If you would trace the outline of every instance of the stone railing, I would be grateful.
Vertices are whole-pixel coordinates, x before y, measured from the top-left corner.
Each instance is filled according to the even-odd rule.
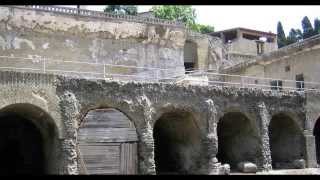
[[[197,32],[196,32],[188,28],[187,28],[186,32],[187,30],[187,34],[188,36],[197,37],[205,37],[208,35],[204,34],[201,33]]]
[[[27,6],[7,6],[5,7],[10,7],[26,9],[30,9],[34,10],[52,12],[66,14],[85,16],[97,18],[110,19],[128,21],[141,23],[154,24],[164,25],[168,26],[185,27],[185,26],[182,22],[176,21],[171,21],[162,19],[145,17],[140,16],[124,15],[109,13],[104,12],[96,11],[81,9],[65,7],[52,6],[34,5],[29,5]]]
[[[240,52],[234,52],[230,51],[231,52],[228,52],[227,56],[229,61],[230,60],[240,60],[238,59],[245,60],[249,60],[254,59],[258,56],[250,54],[238,53]]]
[[[71,61],[58,59],[54,59],[46,57],[24,57],[4,56],[0,56],[0,71],[34,72],[46,74],[53,74],[67,76],[77,78],[124,81],[156,82],[167,83],[174,84],[185,80],[193,84],[227,87],[254,88],[257,88],[265,90],[283,90],[306,91],[320,91],[320,82],[307,82],[284,79],[280,79],[252,76],[244,76],[221,73],[216,71],[200,70],[186,71],[180,67],[174,67],[165,69],[157,67],[142,67],[126,65],[99,63],[92,63],[80,61]]]
[[[299,42],[294,43],[283,47],[278,49],[280,51],[285,51],[292,48],[297,48],[302,47],[308,44],[313,41],[320,39],[320,34],[313,36],[305,39]]]

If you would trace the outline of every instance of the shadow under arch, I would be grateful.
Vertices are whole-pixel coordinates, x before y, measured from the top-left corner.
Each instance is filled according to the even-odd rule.
[[[81,174],[138,174],[138,136],[134,121],[125,113],[117,108],[109,107],[100,107],[98,108],[90,108],[82,117],[78,132],[78,143],[80,159],[79,160]]]
[[[195,120],[194,116],[190,112],[182,110],[173,110],[171,111],[166,111],[158,118],[154,124],[153,133],[154,143],[154,147],[156,171],[157,174],[192,174],[197,173],[200,161],[201,151],[201,135],[200,130]]]
[[[319,117],[316,122],[314,126],[313,133],[313,134],[315,137],[316,154],[317,165],[318,164],[320,164],[320,117]]]
[[[301,159],[305,159],[304,150],[304,140],[302,128],[298,124],[298,123],[291,115],[284,112],[281,112],[273,115],[268,128],[269,134],[269,141],[271,153],[272,163],[272,167],[275,169],[291,169],[300,168],[295,166],[294,161]]]
[[[238,171],[237,167],[240,162],[246,162],[248,161],[259,165],[259,158],[261,155],[261,142],[256,123],[248,118],[246,114],[239,111],[227,111],[219,120],[217,127],[218,141],[218,150],[217,159],[222,163],[229,163],[232,171]]]
[[[1,174],[7,173],[14,174],[58,174],[57,165],[57,160],[59,144],[58,140],[59,134],[58,129],[54,121],[48,113],[41,108],[32,104],[26,103],[18,103],[16,104],[12,104],[0,109],[0,127],[1,131],[0,142],[1,146],[0,149],[9,152],[10,150],[10,155],[6,156],[5,160],[10,164],[10,167],[0,167]],[[5,162],[1,163],[5,165]]]

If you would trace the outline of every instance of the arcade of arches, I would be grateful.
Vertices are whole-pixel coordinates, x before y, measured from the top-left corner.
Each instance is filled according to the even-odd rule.
[[[88,112],[83,121],[78,133],[80,161],[80,173],[85,174],[138,174],[138,138],[134,124],[126,115],[116,109],[110,108],[92,110]],[[4,158],[0,170],[1,174],[40,174],[51,173],[50,167],[54,162],[54,154],[53,149],[59,148],[56,144],[56,130],[51,118],[35,106],[22,104],[15,104],[2,109],[0,113],[1,122],[0,151],[7,154]],[[191,174],[196,173],[200,166],[201,152],[201,137],[199,129],[192,114],[184,111],[174,111],[163,114],[156,122],[153,129],[155,166],[157,174]],[[258,164],[258,159],[261,155],[261,142],[255,123],[251,121],[243,114],[239,112],[228,112],[220,119],[217,126],[218,142],[218,152],[217,157],[220,163],[229,163],[232,171],[236,171],[237,164],[244,161],[248,161]],[[303,136],[301,130],[295,121],[285,114],[281,113],[272,117],[269,127],[270,147],[272,159],[272,166],[276,169],[293,168],[292,161],[299,159],[304,159],[303,146]],[[314,134],[316,141],[317,162],[319,163],[319,134],[320,124],[318,119],[314,128]]]

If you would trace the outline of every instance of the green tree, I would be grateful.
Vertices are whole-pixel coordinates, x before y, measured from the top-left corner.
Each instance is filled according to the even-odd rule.
[[[277,43],[279,48],[280,48],[286,45],[287,43],[286,37],[284,32],[283,27],[280,21],[279,21],[277,25]]]
[[[302,39],[303,37],[302,33],[300,29],[294,29],[292,28],[289,33],[288,37],[287,38],[286,45],[288,45],[296,42]]]
[[[200,23],[200,33],[206,34],[207,33],[214,32],[214,27],[209,25],[201,25]]]
[[[313,27],[312,26],[308,17],[306,15],[302,20],[302,25],[303,35],[303,39],[313,36],[315,34],[314,31]]]
[[[137,15],[137,6],[133,5],[107,5],[107,6],[104,10],[104,12],[114,13],[118,14],[135,15]]]
[[[152,11],[155,17],[163,19],[180,21],[184,23],[189,27],[195,24],[196,14],[194,9],[189,5],[160,5],[158,6],[154,6],[152,7]]]
[[[207,33],[212,32],[214,31],[214,27],[209,25],[205,25],[199,24],[196,23],[196,14],[195,9],[188,5],[161,5],[159,6],[154,6],[152,7],[152,11],[155,17],[163,19],[171,20],[180,21],[186,24],[187,27],[194,31],[202,33]]]
[[[320,21],[317,17],[314,21],[314,30],[315,34],[320,34]]]
[[[191,29],[194,31],[199,32],[204,34],[212,32],[214,32],[214,27],[209,25],[195,24],[197,23],[193,24],[190,26],[190,30]]]

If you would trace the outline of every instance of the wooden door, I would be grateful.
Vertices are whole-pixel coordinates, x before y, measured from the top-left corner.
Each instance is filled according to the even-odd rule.
[[[78,136],[80,160],[80,168],[82,174],[137,174],[137,142],[138,140],[135,128],[133,124],[124,114],[117,110],[113,109],[97,109],[89,112],[86,116],[82,125],[79,130]]]

